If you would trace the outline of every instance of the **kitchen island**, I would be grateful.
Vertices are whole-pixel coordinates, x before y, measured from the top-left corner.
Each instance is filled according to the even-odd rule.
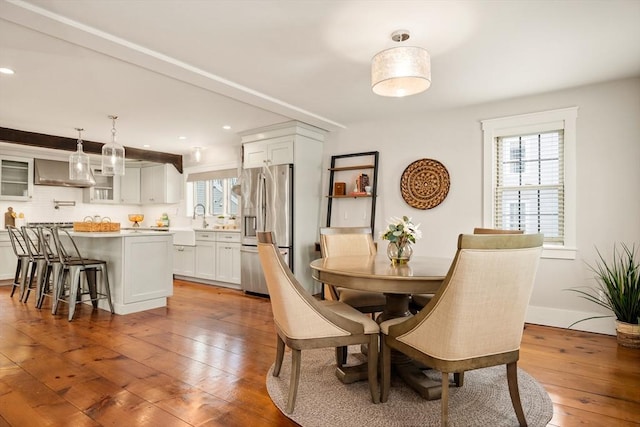
[[[173,294],[173,233],[156,231],[126,231],[116,232],[70,232],[83,257],[107,260],[109,279],[115,314],[128,314],[166,306],[168,297]],[[99,307],[109,311],[107,300],[99,300]]]

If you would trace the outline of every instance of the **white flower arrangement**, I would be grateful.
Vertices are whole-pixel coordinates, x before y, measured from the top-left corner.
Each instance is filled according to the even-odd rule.
[[[410,217],[404,216],[401,218],[391,217],[387,230],[380,233],[380,238],[395,243],[399,246],[404,246],[409,242],[414,243],[423,236],[421,230],[419,230],[420,224],[415,225]]]

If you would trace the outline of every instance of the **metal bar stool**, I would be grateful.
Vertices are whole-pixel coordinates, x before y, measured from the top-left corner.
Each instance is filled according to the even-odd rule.
[[[43,279],[38,281],[38,287],[36,307],[40,309],[42,307],[45,297],[52,297],[52,302],[51,306],[53,309],[58,283],[59,273],[61,272],[62,266],[53,241],[53,233],[52,228],[39,226],[37,229],[37,233],[44,260],[44,268],[39,269],[41,274],[37,277]]]
[[[83,258],[75,242],[67,229],[52,228],[52,234],[61,266],[55,286],[55,298],[51,313],[56,314],[59,302],[66,302],[69,306],[68,321],[72,321],[76,304],[81,303],[83,295],[89,295],[94,308],[98,307],[98,300],[107,298],[111,313],[114,313],[108,278],[107,261]],[[101,274],[102,292],[99,292],[96,280],[98,270]],[[88,289],[83,288],[81,276],[84,271]],[[62,233],[65,243],[61,238]]]
[[[46,261],[42,251],[42,246],[38,235],[38,231],[36,227],[23,226],[21,229],[22,233],[29,257],[29,261],[31,264],[31,273],[26,282],[21,294],[21,300],[26,303],[32,289],[35,289],[38,295],[42,285]],[[36,299],[36,307],[38,302]],[[34,278],[36,279],[34,284]]]
[[[29,255],[22,231],[14,226],[7,226],[7,228],[13,250],[17,258],[16,270],[10,296],[13,297],[13,296],[17,287],[20,291],[19,294],[21,300],[26,284],[27,278],[32,277],[35,272],[35,266],[33,266],[31,275],[29,272],[29,268],[31,264]]]

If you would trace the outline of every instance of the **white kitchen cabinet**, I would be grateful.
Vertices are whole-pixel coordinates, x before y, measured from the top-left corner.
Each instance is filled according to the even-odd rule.
[[[120,202],[124,204],[140,204],[141,178],[141,167],[125,167],[125,175],[120,178]]]
[[[140,189],[140,199],[142,204],[159,204],[178,203],[182,196],[182,187],[183,182],[182,175],[177,171],[173,165],[166,164],[142,167],[140,172],[141,176]]]
[[[92,168],[93,174],[96,182],[95,186],[84,189],[84,203],[111,204],[116,204],[120,203],[120,176],[107,176],[102,174],[102,168]]]
[[[10,239],[7,231],[0,231],[0,280],[13,279],[16,271],[17,259],[11,245]]]
[[[174,257],[174,263],[173,274],[182,276],[195,277],[195,246],[173,245]]]
[[[195,261],[195,272],[194,277],[203,279],[214,280],[216,279],[216,259],[215,255],[216,251],[215,232],[199,232],[196,232]]]
[[[240,252],[241,246],[239,233],[230,233],[218,232],[216,235],[216,280],[222,282],[240,284],[240,276],[241,272],[240,259]]]
[[[9,200],[28,201],[32,198],[33,192],[33,159],[30,159],[18,157],[0,156],[0,200]]]
[[[294,155],[293,138],[289,136],[285,136],[266,140],[247,143],[243,145],[244,154],[243,163],[243,168],[261,167],[266,164],[271,165],[286,164],[290,164],[294,162]]]

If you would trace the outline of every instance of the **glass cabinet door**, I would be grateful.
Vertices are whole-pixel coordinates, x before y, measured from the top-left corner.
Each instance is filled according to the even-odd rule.
[[[26,200],[30,199],[32,192],[33,161],[29,159],[10,157],[0,157],[0,199],[13,200]]]

